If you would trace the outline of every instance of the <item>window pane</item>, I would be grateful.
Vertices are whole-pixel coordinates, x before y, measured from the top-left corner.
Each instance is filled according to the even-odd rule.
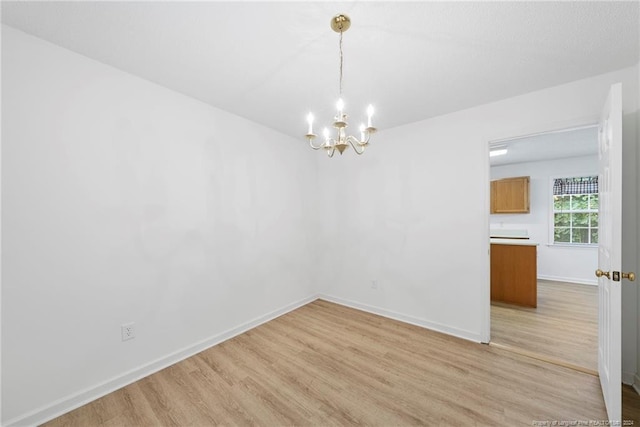
[[[593,227],[597,227],[598,225],[598,213],[591,213],[590,216],[590,226]]]
[[[573,221],[572,225],[575,227],[588,227],[589,225],[589,215],[591,214],[585,213],[576,213],[571,215],[573,215]]]
[[[554,231],[554,242],[562,242],[569,243],[570,241],[570,229],[568,228],[555,228]]]
[[[569,210],[570,206],[570,196],[566,195],[568,196],[554,196],[554,210],[557,211],[564,211]]]
[[[598,243],[598,229],[591,229],[591,243],[594,244]]]
[[[597,210],[599,206],[599,195],[597,194],[591,194],[590,197],[590,209],[592,209]]]
[[[587,228],[573,228],[571,233],[572,237],[572,243],[589,243],[589,229]]]
[[[571,209],[573,210],[577,210],[588,209],[589,205],[589,195],[573,195],[571,199]]]
[[[569,227],[570,225],[570,215],[572,214],[566,213],[558,213],[554,214],[554,227]]]

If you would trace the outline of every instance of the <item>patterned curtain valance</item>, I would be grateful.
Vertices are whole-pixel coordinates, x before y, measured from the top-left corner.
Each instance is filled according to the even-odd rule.
[[[580,194],[587,194],[598,193],[598,176],[592,176],[590,177],[559,178],[554,180],[553,193],[555,195]]]

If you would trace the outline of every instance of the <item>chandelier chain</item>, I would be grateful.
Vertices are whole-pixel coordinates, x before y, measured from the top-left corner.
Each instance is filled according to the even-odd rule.
[[[343,35],[343,31],[340,31],[339,46],[340,53],[340,57],[339,82],[339,92],[340,96],[342,95],[343,77],[343,49],[342,45]]]

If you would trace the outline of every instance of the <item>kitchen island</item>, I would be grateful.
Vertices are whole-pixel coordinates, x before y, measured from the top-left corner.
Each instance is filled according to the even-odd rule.
[[[527,239],[515,239],[491,238],[491,265],[491,301],[513,304],[529,307],[537,307],[537,244]]]

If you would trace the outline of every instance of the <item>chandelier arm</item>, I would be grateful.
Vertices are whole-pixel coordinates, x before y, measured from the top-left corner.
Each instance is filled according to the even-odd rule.
[[[336,150],[335,147],[335,145],[332,149],[328,149],[327,152],[327,154],[329,158],[333,157],[333,156]]]
[[[317,150],[318,150],[323,147],[323,143],[322,143],[318,146],[317,147],[313,145],[313,138],[309,138],[309,144],[312,149]]]
[[[359,143],[361,142],[356,138],[350,135],[346,139],[346,140],[353,148],[355,152],[359,155],[363,154],[365,150],[365,146]],[[358,146],[362,147],[362,151],[358,150],[357,146]],[[354,145],[354,140],[358,144]]]

